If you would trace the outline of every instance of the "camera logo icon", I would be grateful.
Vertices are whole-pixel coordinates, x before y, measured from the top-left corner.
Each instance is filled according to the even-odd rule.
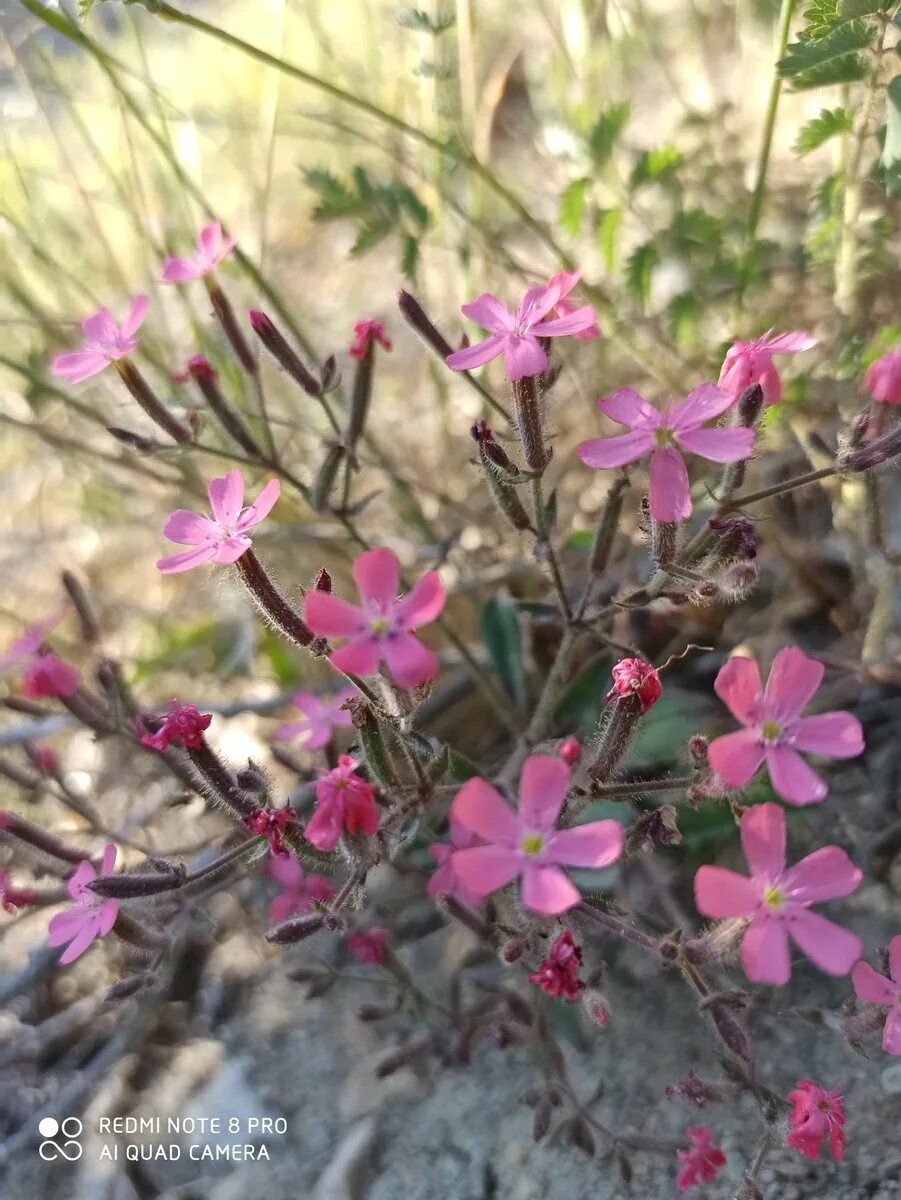
[[[38,1131],[43,1139],[39,1146],[39,1155],[44,1161],[53,1162],[60,1158],[70,1162],[77,1162],[83,1154],[83,1147],[77,1139],[81,1136],[83,1125],[79,1118],[67,1117],[59,1121],[52,1117],[45,1117],[39,1122]],[[66,1139],[65,1141],[53,1140],[59,1137]]]

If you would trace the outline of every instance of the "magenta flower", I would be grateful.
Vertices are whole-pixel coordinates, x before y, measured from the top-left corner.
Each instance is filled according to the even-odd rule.
[[[719,381],[720,386],[728,390],[735,400],[750,386],[757,383],[761,385],[766,406],[778,405],[782,399],[782,387],[780,375],[773,361],[773,356],[799,353],[818,345],[818,340],[807,333],[796,331],[774,336],[769,331],[758,339],[748,342],[736,341],[727,352],[721,370]]]
[[[12,644],[0,660],[0,671],[20,664],[24,667],[23,682],[25,696],[30,699],[69,697],[77,691],[81,683],[81,677],[78,671],[57,656],[49,653],[44,645],[46,637],[64,618],[69,610],[65,607],[59,613],[26,629],[25,633]]]
[[[277,739],[282,740],[299,737],[303,747],[311,751],[321,749],[329,743],[336,728],[349,728],[352,724],[352,714],[341,705],[358,694],[356,687],[347,687],[330,697],[322,698],[308,691],[297,692],[292,699],[292,704],[301,714],[302,720],[282,725],[276,732]]]
[[[212,721],[212,714],[202,714],[195,705],[183,705],[177,700],[172,700],[166,713],[158,717],[149,718],[153,725],[159,725],[151,732],[146,732],[147,717],[140,721],[137,732],[142,744],[149,749],[164,751],[174,742],[182,744],[186,748],[201,749],[204,739],[204,733]]]
[[[601,331],[596,319],[590,325],[572,335],[578,340],[596,340],[601,337]],[[559,318],[569,317],[579,310],[574,306],[565,300],[560,300],[555,307],[555,316]]]
[[[60,965],[68,965],[82,955],[95,940],[106,936],[114,925],[118,912],[118,902],[114,900],[105,900],[91,891],[87,885],[99,876],[89,860],[83,860],[66,884],[68,893],[75,905],[66,911],[53,916],[49,924],[49,946],[54,947],[69,944],[59,960]],[[113,872],[117,856],[116,847],[108,843],[103,854],[100,875],[108,875]]]
[[[747,918],[751,921],[743,940],[742,957],[746,975],[754,982],[784,985],[790,977],[789,937],[822,971],[835,976],[847,975],[861,955],[861,938],[808,909],[813,904],[849,895],[859,887],[863,874],[840,847],[824,846],[787,870],[786,866],[785,811],[772,802],[747,809],[739,824],[743,849],[752,874],[750,879],[718,866],[701,866],[694,877],[697,909],[706,916],[719,919]]]
[[[566,315],[544,320],[575,287],[581,277],[579,272],[562,272],[552,278],[547,285],[529,288],[514,315],[492,294],[484,293],[471,303],[462,306],[461,312],[489,331],[491,336],[475,345],[451,354],[446,359],[447,365],[456,370],[468,370],[485,364],[503,353],[506,377],[512,381],[543,373],[548,367],[548,358],[538,339],[561,336],[576,336],[596,326],[595,311],[591,306],[583,306]]]
[[[199,279],[212,273],[230,253],[236,243],[235,237],[223,238],[221,224],[217,221],[206,226],[200,231],[196,252],[192,258],[171,257],[166,261],[160,280],[164,283],[174,284]]]
[[[764,692],[756,661],[736,655],[720,671],[714,684],[715,692],[745,729],[713,740],[708,749],[709,764],[729,787],[744,787],[765,761],[774,790],[785,802],[801,806],[821,801],[828,792],[827,784],[800,758],[799,750],[835,758],[849,758],[861,754],[865,745],[859,720],[847,712],[835,712],[809,717],[799,716],[822,682],[825,666],[793,646],[777,653]]]
[[[387,928],[374,926],[366,930],[355,933],[348,937],[346,943],[347,947],[360,963],[367,965],[379,965],[384,962],[387,946],[391,936],[390,932]]]
[[[139,294],[133,301],[129,315],[120,326],[106,307],[82,322],[84,345],[83,350],[56,355],[52,363],[52,373],[72,384],[79,383],[101,372],[110,363],[134,353],[140,342],[137,331],[145,319],[149,304],[148,297]]]
[[[843,1161],[845,1136],[844,1131],[846,1116],[839,1090],[827,1091],[807,1080],[798,1083],[795,1091],[787,1096],[794,1106],[790,1119],[792,1128],[787,1139],[788,1144],[809,1159],[820,1159],[824,1142],[828,1136],[830,1150],[834,1159],[839,1162]]]
[[[380,321],[373,319],[357,322],[354,327],[355,339],[349,351],[350,356],[361,361],[365,356],[371,345],[377,342],[389,353],[392,349],[392,343],[387,336],[384,324]]]
[[[852,972],[852,982],[859,998],[872,1004],[889,1008],[883,1034],[883,1049],[890,1054],[901,1055],[901,935],[892,939],[889,949],[889,979],[878,973],[864,961],[857,962]]]
[[[482,898],[521,877],[521,901],[527,909],[555,916],[580,903],[580,893],[560,868],[564,865],[587,868],[607,867],[618,859],[622,849],[623,827],[615,820],[603,820],[557,831],[555,824],[565,799],[571,775],[569,767],[558,757],[531,755],[525,762],[521,776],[518,814],[511,809],[500,793],[480,777],[466,781],[451,806],[451,817],[487,844],[453,852],[452,867],[462,882]]]
[[[243,818],[244,825],[256,836],[265,835],[268,840],[270,854],[274,857],[285,857],[289,853],[282,840],[287,828],[297,822],[297,812],[290,806],[275,808],[262,806],[255,809]]]
[[[659,522],[679,523],[691,516],[692,506],[687,468],[680,450],[686,450],[714,462],[725,463],[746,459],[753,453],[755,431],[744,427],[706,428],[705,423],[726,411],[735,402],[732,395],[711,384],[703,384],[691,391],[685,399],[667,411],[660,412],[632,389],[623,389],[598,402],[599,409],[617,423],[628,426],[632,432],[620,436],[584,441],[578,448],[578,455],[587,466],[597,469],[618,468],[651,456],[649,501],[651,516]]]
[[[865,378],[865,387],[877,401],[894,405],[901,405],[901,347],[892,350],[870,365]]]
[[[415,637],[413,631],[436,619],[444,608],[446,597],[438,572],[428,572],[406,596],[398,597],[400,567],[397,556],[386,548],[363,553],[355,561],[353,571],[363,604],[357,607],[326,591],[310,590],[305,597],[305,619],[311,631],[322,636],[347,638],[346,645],[332,653],[330,661],[339,670],[358,675],[372,675],[383,660],[396,683],[403,687],[410,687],[434,678],[438,671],[438,658]]]
[[[245,485],[241,472],[235,469],[226,476],[211,480],[208,489],[213,517],[202,516],[187,510],[177,510],[171,514],[163,530],[164,536],[170,541],[195,548],[157,561],[156,566],[163,573],[183,572],[210,561],[219,564],[233,564],[252,546],[249,534],[269,513],[279,498],[281,487],[279,480],[270,480],[252,505],[243,508]]]
[[[331,883],[325,876],[306,873],[297,859],[290,855],[279,855],[268,858],[267,874],[281,886],[282,891],[272,902],[270,913],[272,922],[280,923],[296,913],[303,914],[311,911],[317,903],[327,905],[333,897],[334,892]]]
[[[304,835],[317,849],[328,851],[333,850],[344,831],[352,835],[360,831],[367,837],[374,836],[378,829],[379,817],[374,788],[356,772],[358,764],[351,756],[342,755],[335,769],[323,774],[316,784],[317,810],[305,826]]]
[[[692,1145],[690,1149],[678,1151],[678,1162],[684,1164],[677,1175],[677,1187],[680,1192],[685,1192],[701,1183],[709,1183],[714,1181],[719,1170],[726,1165],[727,1159],[723,1151],[713,1143],[713,1131],[707,1127],[689,1127],[687,1131],[689,1140]]]
[[[663,694],[663,687],[658,670],[640,658],[629,658],[618,661],[612,668],[614,684],[605,699],[608,703],[617,697],[636,696],[639,702],[641,714],[645,714],[656,704]]]
[[[480,843],[478,838],[467,830],[457,821],[452,818],[450,822],[451,843],[433,843],[428,850],[429,855],[438,865],[428,882],[427,893],[434,898],[443,895],[452,895],[466,905],[477,906],[481,901],[481,896],[469,888],[458,876],[453,866],[453,857],[456,850],[469,848]]]
[[[537,971],[529,975],[529,982],[537,985],[548,995],[554,998],[564,998],[571,1001],[578,999],[586,984],[578,977],[583,955],[581,947],[575,943],[571,932],[567,930],[554,941],[548,958],[541,963]]]

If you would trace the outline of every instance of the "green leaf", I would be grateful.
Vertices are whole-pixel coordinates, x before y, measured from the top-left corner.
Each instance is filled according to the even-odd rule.
[[[595,732],[604,702],[604,697],[612,682],[609,663],[595,663],[584,670],[566,689],[557,704],[556,717],[562,727],[568,729],[575,727],[583,737],[591,737]]]
[[[367,202],[358,194],[352,191],[339,179],[329,171],[321,169],[316,169],[305,172],[305,182],[319,197],[319,203],[314,207],[312,215],[314,220],[328,220],[367,213],[368,207]]]
[[[500,596],[490,600],[483,611],[482,626],[483,638],[491,661],[508,695],[519,709],[524,708],[526,697],[524,659],[520,622],[515,603],[508,597]]]
[[[653,242],[648,242],[636,248],[629,257],[626,268],[626,285],[628,293],[642,309],[646,309],[649,303],[653,273],[661,258]]]
[[[660,182],[674,174],[684,160],[683,153],[676,147],[671,145],[643,152],[633,169],[630,179],[630,188],[635,189],[649,182]]]
[[[674,339],[681,348],[690,345],[694,340],[697,334],[701,309],[701,304],[696,292],[684,292],[674,296],[667,308],[667,316],[669,328]]]
[[[817,149],[830,139],[836,136],[853,131],[854,115],[849,109],[839,108],[833,110],[823,109],[818,116],[805,124],[799,133],[794,148],[796,153],[803,156]]]
[[[592,160],[596,167],[601,167],[610,159],[617,142],[627,126],[631,113],[631,106],[629,102],[623,102],[612,106],[602,111],[588,135],[588,147]]]
[[[787,56],[776,64],[779,75],[790,79],[797,90],[858,80],[867,77],[872,65],[860,52],[869,48],[877,35],[874,25],[864,20],[853,20],[837,26],[823,37],[806,39],[789,45]]]
[[[440,12],[433,18],[425,11],[411,8],[400,13],[397,19],[399,24],[404,28],[414,31],[428,33],[434,36],[439,36],[454,26],[457,20],[452,12]]]
[[[669,684],[661,698],[641,722],[638,739],[626,760],[626,769],[643,770],[672,763],[683,755],[689,738],[707,723],[711,705],[700,694]]]
[[[590,182],[586,177],[572,181],[564,191],[561,197],[558,215],[558,222],[561,228],[572,237],[577,237],[581,229],[585,210],[587,190]]]
[[[571,533],[566,539],[564,543],[564,548],[571,550],[588,550],[592,547],[595,535],[593,530],[578,530]]]
[[[410,235],[403,239],[401,257],[401,268],[404,275],[409,281],[414,281],[419,260],[420,250],[419,240],[415,237]]]
[[[379,218],[374,220],[364,222],[358,229],[356,239],[350,251],[351,257],[358,257],[374,247],[392,232],[392,222],[386,218]]]
[[[889,82],[887,96],[887,117],[885,138],[881,160],[883,166],[890,170],[901,164],[901,73]]]
[[[604,211],[598,223],[597,234],[599,246],[604,260],[605,267],[608,273],[614,270],[618,256],[618,237],[622,222],[623,213],[621,208],[617,207]]]

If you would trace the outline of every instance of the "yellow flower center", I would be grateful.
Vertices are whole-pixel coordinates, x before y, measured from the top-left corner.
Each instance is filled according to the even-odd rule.
[[[769,721],[763,724],[761,731],[763,738],[766,742],[777,742],[782,734],[782,728],[777,722]]]
[[[782,891],[774,887],[768,887],[764,892],[763,899],[765,904],[770,908],[777,910],[782,909],[785,905],[785,897]]]
[[[376,634],[383,634],[388,632],[390,628],[390,622],[385,618],[377,618],[372,620],[371,625],[371,631]]]
[[[524,853],[531,855],[536,855],[543,849],[543,839],[538,835],[534,835],[525,836],[522,842],[522,849]]]

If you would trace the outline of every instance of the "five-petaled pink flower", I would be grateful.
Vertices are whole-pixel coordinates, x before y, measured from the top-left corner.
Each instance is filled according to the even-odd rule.
[[[200,232],[195,254],[192,258],[171,257],[166,261],[160,280],[164,283],[174,284],[199,279],[212,273],[230,253],[236,243],[236,237],[223,238],[221,224],[217,221],[205,226]]]
[[[244,817],[243,822],[250,832],[256,836],[265,835],[268,840],[270,853],[274,857],[288,856],[288,852],[283,843],[283,835],[288,826],[296,823],[297,813],[292,807],[286,806],[281,808],[259,807]]]
[[[872,363],[866,374],[865,387],[876,400],[886,404],[901,405],[901,346]]]
[[[732,657],[720,671],[713,686],[719,697],[745,729],[713,740],[708,749],[709,763],[727,785],[738,788],[745,786],[765,761],[775,793],[792,805],[808,805],[822,800],[828,792],[827,785],[798,754],[799,750],[835,758],[855,757],[863,752],[864,742],[860,721],[848,712],[833,712],[810,717],[800,715],[820,685],[824,672],[824,665],[793,646],[780,651],[773,662],[766,688],[762,688],[757,661],[740,656]]]
[[[852,981],[858,997],[870,1003],[889,1008],[883,1034],[883,1047],[888,1054],[901,1055],[901,936],[895,936],[889,945],[889,978],[880,974],[864,961],[857,962],[852,972]]]
[[[333,887],[325,876],[306,873],[296,858],[289,854],[269,857],[266,873],[281,885],[282,891],[272,902],[270,913],[273,922],[280,923],[296,913],[301,914],[310,912],[317,903],[327,906],[334,894]]]
[[[378,829],[379,815],[375,800],[375,789],[355,771],[359,763],[350,755],[341,755],[337,767],[323,774],[316,784],[317,810],[305,826],[304,835],[317,849],[328,851],[334,849],[343,831],[352,835],[360,831],[367,837],[374,836]]]
[[[581,947],[575,943],[571,932],[567,930],[556,938],[552,946],[548,958],[541,963],[537,971],[529,975],[529,982],[536,984],[548,995],[554,998],[564,998],[571,1001],[578,999],[585,985],[579,977],[579,972],[583,957]]]
[[[606,698],[607,703],[618,697],[634,696],[638,699],[641,713],[646,714],[658,701],[662,697],[663,687],[659,672],[652,666],[640,658],[629,658],[618,661],[612,668],[614,683]]]
[[[446,359],[447,365],[456,370],[468,370],[486,363],[503,354],[506,377],[512,381],[543,373],[548,367],[548,358],[538,339],[562,336],[577,336],[596,327],[595,310],[590,306],[583,306],[567,314],[545,319],[575,287],[581,277],[579,272],[561,272],[552,278],[547,285],[529,288],[514,315],[492,294],[484,293],[472,302],[462,306],[461,312],[489,331],[492,336],[474,345],[451,354]]]
[[[778,404],[782,401],[782,385],[779,373],[773,361],[773,356],[799,353],[812,348],[818,344],[819,340],[804,332],[796,331],[775,336],[768,332],[757,339],[748,342],[736,341],[727,352],[721,370],[719,382],[736,400],[750,385],[759,383],[763,389],[765,405],[770,406]]]
[[[397,556],[389,549],[376,549],[360,555],[354,563],[353,572],[363,603],[357,607],[328,592],[311,589],[305,597],[305,621],[314,633],[328,637],[347,638],[346,644],[331,654],[331,662],[337,669],[358,675],[373,675],[381,661],[385,662],[394,681],[401,686],[410,687],[434,678],[438,670],[438,657],[418,640],[413,631],[436,619],[444,608],[446,597],[438,572],[429,572],[404,596],[398,597],[400,567]]]
[[[297,692],[292,698],[292,703],[304,719],[279,726],[275,736],[281,741],[296,737],[301,739],[301,745],[308,750],[319,750],[328,744],[336,728],[349,728],[352,724],[351,712],[342,706],[358,693],[356,688],[347,687],[330,697],[320,697],[308,691]]]
[[[859,886],[863,875],[841,847],[825,846],[799,861],[793,868],[786,868],[786,824],[784,810],[772,802],[749,808],[740,820],[740,836],[752,878],[715,866],[701,866],[695,876],[696,906],[705,917],[751,919],[742,943],[742,960],[747,977],[754,982],[782,985],[788,982],[791,974],[789,938],[822,970],[837,977],[847,975],[861,955],[861,938],[808,909],[813,904],[852,894]]]
[[[443,895],[452,895],[465,904],[476,906],[481,902],[481,896],[466,885],[459,877],[454,869],[453,858],[455,850],[465,849],[479,844],[479,838],[467,830],[456,820],[451,818],[450,823],[451,843],[433,843],[428,850],[429,855],[438,865],[428,882],[427,893],[434,898]]]
[[[578,454],[587,466],[597,469],[617,468],[651,456],[649,499],[651,517],[660,522],[679,523],[691,515],[692,505],[687,467],[680,450],[686,450],[714,462],[727,463],[748,458],[753,453],[755,434],[752,429],[741,427],[705,427],[706,422],[720,415],[734,403],[734,396],[712,384],[704,384],[692,390],[684,400],[661,413],[633,389],[623,389],[598,402],[598,409],[617,423],[628,426],[632,432],[614,437],[588,440],[579,445]]]
[[[241,472],[235,469],[226,476],[211,480],[208,489],[213,517],[203,516],[187,510],[177,510],[170,515],[163,530],[164,536],[173,542],[195,548],[157,561],[157,568],[163,573],[183,572],[210,561],[219,564],[233,564],[251,547],[251,539],[248,535],[269,513],[279,498],[281,487],[279,480],[270,480],[252,505],[243,508],[245,485]]]
[[[392,350],[392,343],[386,334],[385,326],[380,320],[368,319],[356,323],[354,329],[355,339],[349,351],[350,356],[358,360],[362,360],[371,346],[377,341],[388,353]]]
[[[72,384],[79,383],[101,372],[112,362],[132,354],[140,343],[137,331],[145,319],[149,303],[147,296],[139,295],[133,301],[129,315],[120,326],[107,308],[103,308],[97,313],[83,321],[84,346],[82,350],[58,355],[52,360],[52,373]]]
[[[373,926],[366,930],[354,933],[347,938],[346,945],[360,963],[368,965],[379,965],[384,962],[387,946],[391,936],[390,931],[383,927]]]
[[[212,714],[202,714],[195,705],[183,705],[175,698],[170,703],[166,713],[149,719],[155,726],[158,722],[158,727],[151,732],[147,732],[148,717],[139,719],[137,732],[143,745],[149,749],[164,751],[174,742],[181,743],[185,748],[200,749],[203,744],[203,734],[212,722]]]
[[[708,1127],[689,1127],[687,1130],[688,1138],[692,1145],[690,1149],[679,1151],[677,1156],[680,1163],[684,1164],[677,1175],[677,1187],[680,1192],[685,1192],[701,1183],[709,1183],[714,1181],[719,1170],[726,1165],[727,1159],[724,1153],[713,1141],[713,1131]]]
[[[790,1119],[792,1127],[787,1140],[789,1145],[809,1159],[819,1159],[827,1136],[831,1153],[836,1161],[843,1162],[846,1117],[839,1089],[827,1091],[807,1080],[802,1080],[787,1098],[794,1106]]]
[[[556,916],[580,902],[580,893],[561,869],[562,865],[586,868],[604,868],[619,859],[623,841],[623,827],[615,820],[602,820],[558,831],[555,826],[567,793],[571,774],[569,766],[557,757],[534,755],[527,758],[521,773],[518,814],[513,811],[498,791],[480,777],[468,780],[454,799],[450,815],[464,827],[481,838],[487,844],[455,851],[451,860],[457,876],[481,898],[521,877],[521,903],[530,910]]]
[[[59,657],[48,652],[44,645],[45,638],[62,620],[69,610],[65,608],[57,614],[28,628],[23,635],[14,642],[0,660],[0,671],[16,665],[23,665],[23,685],[25,696],[29,699],[69,697],[77,691],[81,683],[80,673]]]
[[[99,897],[86,886],[99,876],[90,860],[83,860],[69,880],[67,886],[68,895],[75,902],[73,907],[52,917],[49,926],[49,946],[56,947],[69,943],[59,960],[60,965],[68,965],[82,955],[96,939],[106,936],[114,925],[119,907],[117,901]],[[116,846],[108,843],[103,853],[100,874],[105,876],[113,872],[116,860]]]

